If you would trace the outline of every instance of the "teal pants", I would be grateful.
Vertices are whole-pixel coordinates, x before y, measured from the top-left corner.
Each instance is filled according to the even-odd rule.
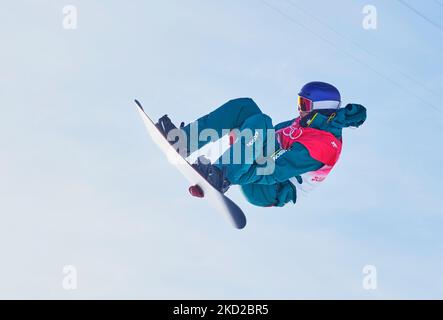
[[[273,129],[272,121],[270,117],[264,114],[253,100],[248,98],[242,98],[229,101],[215,110],[183,128],[188,140],[187,145],[189,152],[193,152],[208,143],[210,141],[201,141],[191,135],[191,126],[193,125],[196,130],[198,135],[205,129],[213,129],[220,138],[229,130],[237,129],[241,132],[245,129],[250,129],[250,132],[257,133],[254,137],[254,143],[248,143],[248,138],[244,139],[238,139],[219,160],[227,159],[231,160],[226,165],[225,161],[220,161],[214,164],[225,170],[226,176],[231,183],[240,185],[245,196],[250,203],[259,206],[282,206],[291,200],[295,203],[296,195],[295,187],[288,181],[270,184],[254,183],[257,179],[257,169],[265,164],[257,163],[257,157],[266,157],[268,152],[274,152],[278,146],[275,142],[275,138],[272,134],[273,144],[275,147],[268,151],[267,142],[267,129]],[[240,161],[234,161],[234,150],[240,150],[241,157]]]

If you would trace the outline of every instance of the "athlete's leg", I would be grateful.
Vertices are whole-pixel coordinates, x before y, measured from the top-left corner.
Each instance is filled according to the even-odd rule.
[[[199,137],[201,132],[206,129],[211,129],[217,134],[218,138],[221,138],[225,131],[241,127],[248,118],[255,115],[262,114],[261,110],[253,100],[249,98],[241,98],[229,101],[215,110],[182,128],[186,135],[188,153],[191,153],[200,148],[210,141],[206,140],[200,141]]]

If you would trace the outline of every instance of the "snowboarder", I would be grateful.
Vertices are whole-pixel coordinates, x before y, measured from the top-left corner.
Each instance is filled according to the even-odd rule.
[[[206,129],[215,130],[221,137],[226,130],[252,130],[252,132],[261,132],[260,136],[254,135],[252,142],[232,137],[233,144],[228,151],[232,160],[233,147],[237,144],[243,152],[248,148],[260,145],[261,151],[258,156],[273,160],[273,171],[269,174],[258,174],[258,169],[263,168],[263,163],[258,161],[257,153],[253,152],[254,158],[246,162],[244,158],[238,163],[225,163],[219,161],[212,164],[200,157],[194,166],[215,188],[222,192],[226,192],[230,185],[239,185],[248,201],[254,205],[266,207],[275,206],[281,207],[290,202],[296,203],[297,197],[297,188],[301,192],[307,192],[325,179],[339,159],[342,147],[342,129],[348,127],[359,127],[366,119],[366,108],[358,104],[349,104],[341,108],[341,95],[337,88],[330,84],[322,82],[311,82],[304,85],[298,96],[298,105],[299,117],[278,124],[273,126],[271,118],[262,112],[255,102],[249,98],[242,98],[229,101],[212,112],[185,126],[181,123],[180,131],[186,146],[187,155],[207,144],[208,140],[192,139],[192,125],[200,133]],[[176,127],[166,115],[158,120],[157,126],[166,137]],[[194,189],[193,196],[203,196]],[[273,147],[268,155],[267,153],[269,145]]]

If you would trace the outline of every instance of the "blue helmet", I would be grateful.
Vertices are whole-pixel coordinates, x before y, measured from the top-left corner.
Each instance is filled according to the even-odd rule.
[[[299,111],[309,112],[314,110],[333,109],[338,109],[341,104],[341,97],[340,93],[337,88],[330,84],[323,82],[310,82],[303,86],[299,94]]]

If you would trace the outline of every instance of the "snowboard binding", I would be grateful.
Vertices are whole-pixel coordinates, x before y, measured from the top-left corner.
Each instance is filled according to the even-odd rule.
[[[198,161],[191,166],[198,172],[216,189],[222,193],[226,193],[229,188],[231,184],[227,179],[225,175],[225,169],[221,169],[211,164],[209,160],[203,156],[201,156],[196,160]],[[201,198],[204,197],[204,193],[202,189],[197,185],[189,187],[189,191],[192,196]]]
[[[183,135],[184,132],[181,129],[185,126],[184,122],[181,122],[180,126],[178,129],[167,115],[163,115],[158,121],[155,125],[157,128],[170,144],[174,146],[177,152],[178,152],[184,157],[190,156],[186,145],[186,140]],[[171,131],[175,130],[175,132]]]
[[[168,138],[168,135],[172,130],[177,129],[177,128],[168,116],[169,115],[165,115],[161,117],[155,125],[161,131],[165,138]],[[181,122],[180,127],[180,129],[184,127],[184,122]]]

